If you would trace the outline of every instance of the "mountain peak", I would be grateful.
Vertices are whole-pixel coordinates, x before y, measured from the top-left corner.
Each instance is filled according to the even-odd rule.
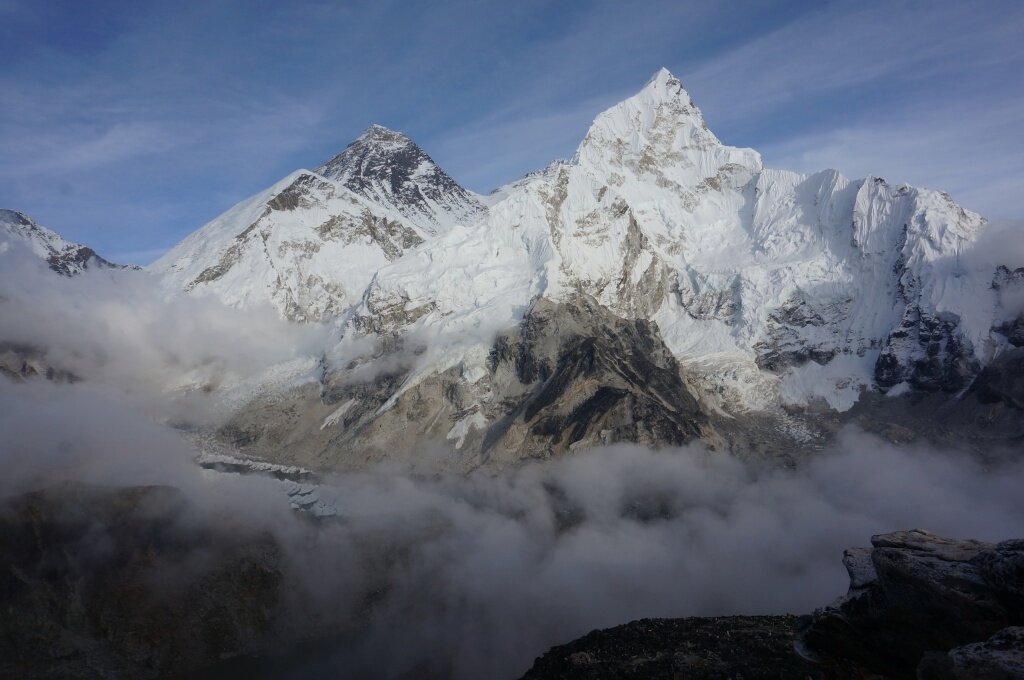
[[[359,137],[349,145],[350,147],[355,145],[371,143],[372,144],[398,144],[403,145],[412,144],[411,140],[404,134],[381,125],[374,123],[367,127]]]
[[[688,96],[682,85],[680,80],[675,76],[666,68],[662,67],[648,80],[642,91],[649,91],[653,93],[660,93],[666,96],[672,97],[682,95]]]
[[[458,222],[469,221],[484,209],[482,204],[448,175],[417,145],[404,134],[374,123],[340,153],[316,169],[317,173],[380,205],[389,207],[419,223],[425,217],[424,228],[432,234],[437,227],[447,227],[438,221],[441,215],[449,215]]]
[[[0,224],[33,227],[37,226],[32,219],[25,214],[14,210],[0,208]]]
[[[98,255],[91,248],[68,241],[55,232],[38,224],[29,216],[18,211],[7,209],[0,209],[0,250],[3,249],[3,240],[10,239],[19,243],[47,263],[52,270],[65,276],[73,276],[91,267],[108,268],[130,268],[111,263]]]
[[[700,110],[693,102],[679,80],[668,69],[662,68],[651,77],[640,91],[598,115],[578,150],[576,158],[600,164],[610,160],[624,160],[625,156],[660,158],[672,158],[685,150],[691,156],[720,145],[719,141],[707,127]]]
[[[666,68],[662,68],[650,78],[642,89],[622,103],[635,102],[639,109],[655,109],[669,103],[676,108],[687,112],[702,120],[701,112],[693,103],[688,93],[683,87],[681,81]]]
[[[371,124],[341,152],[316,169],[319,174],[347,185],[351,178],[360,176],[368,172],[375,173],[384,166],[392,164],[403,156],[413,156],[425,158],[432,163],[423,151],[404,134],[378,124]]]

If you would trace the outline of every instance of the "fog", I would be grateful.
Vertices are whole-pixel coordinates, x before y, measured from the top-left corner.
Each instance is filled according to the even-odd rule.
[[[168,294],[154,277],[143,271],[91,269],[72,278],[55,275],[35,255],[13,243],[0,243],[0,341],[45,349],[46,363],[60,367],[89,382],[159,393],[171,388],[250,379],[275,363],[318,356],[334,331],[329,326],[289,324],[281,320],[269,306],[242,311],[224,306],[214,299]]]
[[[361,677],[398,677],[413,673],[464,678],[519,676],[543,650],[589,631],[643,617],[808,612],[845,592],[847,581],[840,559],[843,548],[867,544],[872,534],[916,526],[951,536],[996,540],[1019,536],[1024,509],[1024,464],[1009,462],[987,468],[962,454],[898,448],[855,430],[845,431],[834,447],[793,470],[758,469],[698,446],[657,451],[622,445],[494,474],[425,475],[390,465],[326,480],[319,496],[339,508],[338,520],[312,524],[290,509],[278,484],[266,478],[199,471],[183,441],[114,391],[82,385],[16,384],[0,381],[2,495],[71,479],[108,484],[166,483],[183,489],[197,509],[190,521],[225,523],[272,531],[283,550],[290,616],[286,627],[299,637],[328,635],[330,652],[288,658],[284,666],[297,678],[313,672],[349,672]]]
[[[0,497],[72,480],[108,485],[169,484],[184,490],[194,510],[188,521],[271,531],[282,550],[286,578],[283,632],[267,650],[285,651],[290,642],[320,638],[319,652],[285,656],[267,675],[302,677],[329,671],[359,677],[517,678],[545,649],[595,629],[643,617],[809,612],[845,592],[848,581],[840,560],[843,548],[868,544],[871,534],[919,527],[950,536],[998,540],[1022,535],[1024,463],[1011,461],[983,464],[965,454],[895,446],[853,429],[844,431],[831,448],[788,470],[746,464],[699,446],[654,451],[634,446],[616,446],[490,474],[434,474],[393,465],[331,477],[319,489],[320,498],[338,508],[338,518],[315,523],[291,509],[279,483],[265,477],[203,472],[192,462],[195,453],[167,423],[181,416],[181,402],[167,396],[169,388],[206,381],[246,380],[273,362],[309,358],[330,337],[331,329],[287,326],[262,313],[241,314],[206,301],[165,300],[143,273],[99,274],[92,278],[39,277],[4,259],[0,324],[3,339],[42,347],[47,360],[83,378],[74,384],[0,378]]]
[[[1001,265],[1012,271],[1024,267],[1024,220],[1012,220],[1002,219],[989,222],[977,240],[964,252],[962,262],[968,271],[979,272],[987,278]],[[1005,319],[1009,320],[1024,312],[1024,286],[1004,286],[997,294]]]

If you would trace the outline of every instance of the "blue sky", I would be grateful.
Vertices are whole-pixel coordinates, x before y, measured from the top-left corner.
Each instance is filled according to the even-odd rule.
[[[115,260],[144,263],[232,205],[297,168],[315,166],[343,148],[372,121],[406,132],[466,187],[483,192],[572,152],[596,113],[637,91],[663,65],[680,77],[717,135],[728,144],[758,148],[770,166],[808,171],[834,166],[850,176],[874,175],[947,190],[961,203],[990,217],[1024,218],[1024,2],[720,2],[518,0],[514,2],[262,0],[207,0],[199,2],[0,0],[0,206],[16,209]]]

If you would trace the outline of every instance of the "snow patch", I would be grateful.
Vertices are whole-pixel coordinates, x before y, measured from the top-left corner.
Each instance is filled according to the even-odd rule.
[[[460,450],[464,443],[466,438],[471,431],[485,428],[487,423],[486,419],[481,412],[476,411],[472,414],[463,418],[455,423],[446,436],[446,440],[456,440],[455,448]]]

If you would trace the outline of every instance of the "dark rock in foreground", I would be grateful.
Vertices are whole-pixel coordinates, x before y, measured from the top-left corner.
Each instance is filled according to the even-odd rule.
[[[872,548],[846,550],[843,560],[850,575],[850,592],[811,617],[771,616],[642,620],[590,634],[551,650],[537,660],[523,680],[605,680],[636,678],[706,680],[716,679],[821,678],[825,680],[1008,680],[1024,678],[1024,539],[995,544],[943,538],[918,529],[872,537]]]
[[[872,537],[872,549],[847,550],[843,559],[852,580],[849,593],[818,613],[803,639],[807,650],[818,659],[842,663],[859,672],[892,677],[913,677],[923,658],[927,658],[926,668],[940,668],[934,653],[983,642],[1008,627],[1024,624],[1024,539],[995,544],[947,539],[916,529]],[[1021,636],[1005,638],[1016,642],[1017,661],[1024,660],[1024,649],[1020,645]],[[958,663],[960,652],[949,652],[950,664]],[[964,677],[1010,677],[999,675],[973,675]],[[959,674],[927,676],[957,678]]]
[[[724,678],[741,678],[745,680],[794,680],[823,677],[818,670],[794,651],[799,616],[733,616],[728,617],[671,619],[644,619],[610,629],[594,631],[570,643],[553,648],[536,661],[522,680],[592,680],[614,678],[706,680]]]
[[[282,576],[277,547],[269,536],[197,525],[189,519],[188,504],[181,493],[170,487],[108,488],[69,484],[0,501],[0,678],[144,678],[186,675],[234,655],[256,652],[266,646],[266,637],[277,615]]]
[[[955,648],[947,653],[932,652],[925,655],[917,670],[917,679],[922,680],[1011,680],[1024,677],[1024,627],[1010,627],[1001,631],[988,640]]]

